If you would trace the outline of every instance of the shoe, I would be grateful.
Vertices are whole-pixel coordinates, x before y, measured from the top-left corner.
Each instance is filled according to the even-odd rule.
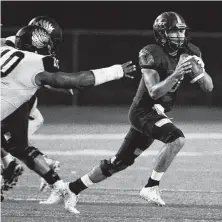
[[[75,207],[77,203],[78,199],[78,195],[75,195],[69,188],[68,183],[64,183],[61,179],[60,181],[58,181],[52,186],[52,190],[50,195],[48,199],[44,201],[41,201],[38,203],[43,204],[55,204],[59,203],[63,200],[64,202],[66,211],[76,214],[80,214],[80,213]]]
[[[69,189],[69,185],[68,183],[64,183],[61,179],[60,181],[57,181],[54,185],[53,183],[53,188],[62,198],[64,202],[65,208],[65,210],[71,213],[76,214],[80,214],[80,213],[75,207],[78,201],[78,195],[76,195]]]
[[[162,199],[160,195],[159,186],[155,186],[151,187],[143,187],[140,192],[140,195],[141,197],[149,202],[157,204],[159,206],[164,206],[165,204],[165,203]]]
[[[75,207],[78,201],[78,198],[79,196],[73,193],[69,188],[69,184],[67,183],[65,183],[66,189],[64,191],[64,200],[63,198],[64,202],[66,211],[71,212],[69,213],[79,214],[81,213],[75,208]]]
[[[16,162],[18,161],[14,160],[10,162],[7,168],[4,169],[2,175],[4,182],[2,188],[3,190],[7,190],[11,188],[16,185],[18,181],[18,177],[24,172],[24,169],[22,165]]]
[[[52,188],[50,195],[47,200],[40,201],[39,203],[42,204],[50,204],[48,205],[60,203],[62,201],[62,197],[61,196],[58,192],[53,189]]]
[[[48,156],[44,156],[44,158],[47,163],[50,167],[50,168],[54,170],[54,172],[58,172],[60,169],[60,162],[47,157]],[[45,192],[49,187],[50,189],[50,187],[46,181],[42,178],[40,180],[40,184],[39,188],[40,192]]]

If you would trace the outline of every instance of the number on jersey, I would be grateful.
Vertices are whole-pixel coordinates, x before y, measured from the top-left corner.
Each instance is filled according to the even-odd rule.
[[[1,78],[6,77],[21,61],[24,57],[25,56],[23,52],[19,51],[16,51],[12,53],[12,50],[8,49],[7,49],[1,52],[1,61],[0,65],[1,73]]]

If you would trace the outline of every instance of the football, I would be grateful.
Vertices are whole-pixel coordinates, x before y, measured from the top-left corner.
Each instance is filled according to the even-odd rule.
[[[197,62],[198,61],[194,58],[195,57],[187,54],[181,54],[180,59],[180,61],[190,61],[192,66],[192,72],[187,75],[189,75],[191,79],[190,83],[194,83],[203,77],[204,77],[204,72],[205,72],[204,68]]]

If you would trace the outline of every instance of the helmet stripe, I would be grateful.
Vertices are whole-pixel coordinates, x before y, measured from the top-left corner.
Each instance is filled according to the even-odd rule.
[[[178,23],[183,23],[181,19],[177,13],[173,12],[176,17]]]

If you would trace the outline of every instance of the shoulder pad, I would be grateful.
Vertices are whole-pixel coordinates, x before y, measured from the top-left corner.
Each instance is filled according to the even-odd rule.
[[[51,56],[45,56],[47,57],[43,57],[42,59],[45,71],[50,72],[58,72],[59,70],[58,63],[57,59]]]
[[[140,49],[139,56],[139,63],[141,68],[149,68],[151,69],[157,66],[159,55],[161,54],[162,50],[158,45],[152,44],[154,45],[148,45],[141,50]]]
[[[188,43],[188,49],[192,55],[197,55],[195,56],[201,57],[201,52],[199,48],[193,44],[192,43]]]

